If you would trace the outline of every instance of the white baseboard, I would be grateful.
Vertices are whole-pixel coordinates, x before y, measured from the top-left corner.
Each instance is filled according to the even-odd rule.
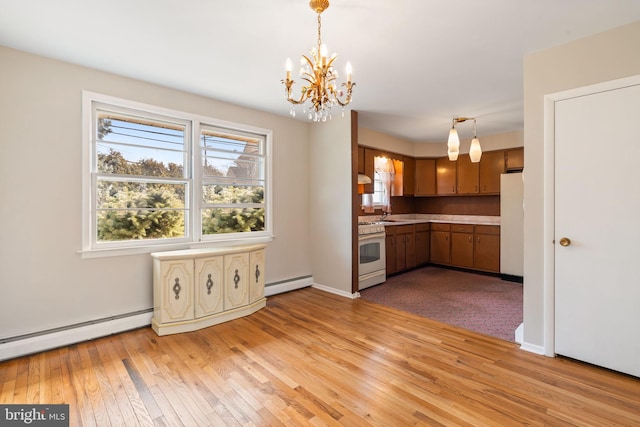
[[[350,293],[337,289],[323,285],[318,284],[314,283],[312,287],[320,290],[338,295],[344,297],[352,299],[356,299],[360,297],[360,296],[359,292],[354,293]]]
[[[305,277],[288,281],[281,282],[271,285],[265,286],[265,295],[266,297],[299,289],[313,285],[313,276],[308,276],[310,277]]]
[[[516,343],[522,344],[523,343],[524,331],[524,323],[522,323],[516,328],[515,333],[515,339]]]
[[[545,355],[545,348],[542,346],[535,345],[530,343],[523,342],[522,344],[521,342],[521,349],[529,352],[541,355]]]
[[[48,350],[122,332],[150,325],[153,314],[151,310],[145,312],[136,312],[129,315],[122,315],[109,319],[103,319],[84,323],[80,325],[71,325],[51,331],[44,331],[19,337],[0,344],[0,361]],[[307,277],[279,283],[265,287],[265,296],[273,295],[310,286],[313,284],[313,277]]]
[[[0,361],[43,351],[80,342],[89,340],[108,335],[150,325],[153,312],[136,313],[130,316],[123,316],[109,320],[99,321],[93,323],[75,327],[71,326],[67,328],[48,333],[46,331],[41,334],[29,336],[0,344]]]

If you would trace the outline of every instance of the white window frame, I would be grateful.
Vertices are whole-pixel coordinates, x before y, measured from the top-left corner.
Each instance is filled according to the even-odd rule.
[[[272,130],[236,123],[118,98],[88,91],[83,91],[82,96],[83,127],[82,148],[82,248],[79,252],[83,258],[91,258],[107,256],[115,256],[200,247],[215,247],[223,244],[228,246],[244,244],[263,243],[273,240],[272,195]],[[97,184],[94,172],[95,147],[93,137],[95,131],[94,108],[100,105],[117,111],[128,112],[145,117],[167,119],[188,125],[191,134],[187,140],[188,150],[184,165],[189,191],[185,198],[188,215],[185,219],[185,237],[177,238],[108,242],[96,242],[96,227],[95,192]],[[264,138],[265,166],[265,186],[264,190],[265,222],[263,231],[228,233],[201,235],[201,211],[204,207],[202,199],[202,190],[200,136],[202,126],[222,128],[239,134],[247,133]]]

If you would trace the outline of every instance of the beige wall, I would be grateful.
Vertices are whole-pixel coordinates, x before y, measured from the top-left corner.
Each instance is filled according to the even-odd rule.
[[[152,308],[151,258],[148,254],[89,259],[82,259],[78,253],[81,248],[82,129],[81,96],[84,90],[273,130],[273,203],[275,239],[267,246],[266,284],[313,275],[310,262],[309,208],[311,195],[309,181],[310,160],[308,123],[253,110],[123,77],[0,47],[0,338],[9,337]]]
[[[314,284],[345,296],[351,295],[352,265],[352,228],[351,219],[352,215],[351,170],[351,115],[345,114],[345,118],[335,119],[321,123],[312,123],[310,127],[310,156],[313,160],[310,166],[310,186],[313,196],[310,201],[310,232],[312,245],[311,250],[312,270],[314,274]]]
[[[543,255],[551,242],[543,242],[544,212],[544,168],[553,166],[545,159],[544,140],[544,95],[607,81],[640,74],[640,21],[632,24],[547,50],[528,55],[524,61],[525,125],[524,129],[525,163],[525,209],[524,320],[524,345],[545,353],[544,277],[546,273]]]

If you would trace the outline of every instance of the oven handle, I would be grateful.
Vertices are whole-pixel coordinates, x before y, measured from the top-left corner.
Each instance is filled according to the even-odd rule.
[[[386,238],[386,234],[384,232],[381,232],[377,233],[363,235],[359,235],[358,238],[359,242],[364,242],[370,240],[382,238]]]

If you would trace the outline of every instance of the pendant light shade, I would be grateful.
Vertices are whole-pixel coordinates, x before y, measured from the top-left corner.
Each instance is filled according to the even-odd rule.
[[[480,161],[482,155],[482,152],[479,140],[477,137],[474,137],[471,142],[470,150],[469,153],[472,164],[473,163],[481,162]]]
[[[469,120],[473,120],[473,126],[474,136],[471,142],[469,153],[470,159],[472,163],[476,163],[480,162],[482,152],[479,140],[476,135],[476,118],[458,117],[454,117],[452,120],[452,127],[450,131],[447,145],[448,149],[448,154],[449,160],[454,161],[458,158],[460,142],[458,134],[454,126],[458,123],[462,123]]]
[[[456,129],[452,125],[449,135],[448,142],[447,147],[448,145],[448,156],[450,161],[454,161],[458,158],[460,142]]]

